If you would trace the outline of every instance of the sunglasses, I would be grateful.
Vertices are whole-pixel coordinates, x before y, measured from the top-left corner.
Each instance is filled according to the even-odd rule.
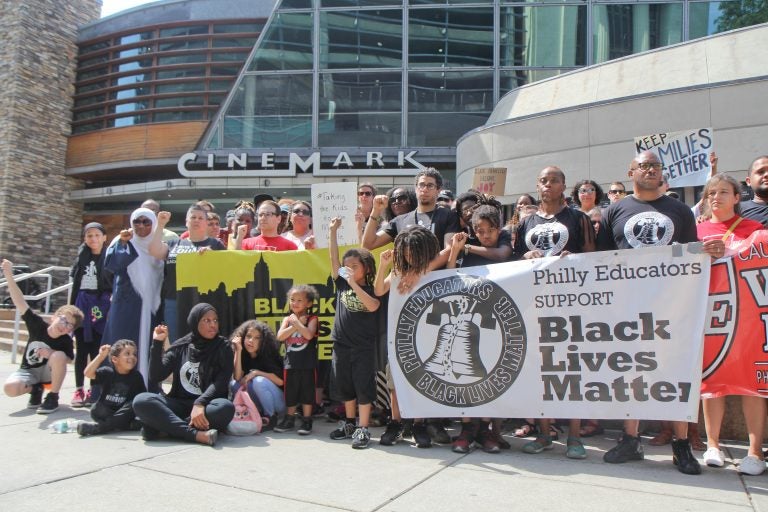
[[[595,189],[593,188],[581,188],[577,191],[581,194],[587,194],[595,192]]]
[[[149,219],[145,218],[141,217],[143,218],[138,218],[133,220],[131,224],[136,225],[150,226],[153,222]]]
[[[310,210],[306,209],[295,209],[297,210],[292,210],[293,215],[308,216],[311,214]]]
[[[373,195],[374,194],[370,191],[359,191],[358,194],[358,196],[363,196],[368,197]]]
[[[389,199],[391,203],[395,203],[408,202],[409,200],[408,196],[405,194],[400,194],[402,195],[393,196]]]
[[[626,193],[625,190],[612,189],[607,192],[610,194],[624,194]]]

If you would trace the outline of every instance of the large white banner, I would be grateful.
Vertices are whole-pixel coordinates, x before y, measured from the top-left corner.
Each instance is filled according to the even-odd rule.
[[[389,359],[403,417],[516,417],[697,420],[701,374],[703,328],[707,309],[710,262],[696,244],[553,257],[429,273],[406,295],[398,294],[393,280],[389,306]]]

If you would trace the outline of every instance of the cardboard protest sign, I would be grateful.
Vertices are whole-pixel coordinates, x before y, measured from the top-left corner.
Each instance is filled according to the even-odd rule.
[[[476,168],[474,172],[472,188],[484,194],[498,196],[503,196],[505,192],[507,168]]]
[[[359,236],[355,219],[355,215],[357,208],[357,184],[353,182],[339,182],[337,183],[319,183],[311,185],[311,200],[313,212],[312,224],[317,248],[328,248],[329,222],[335,217],[339,217],[343,220],[341,226],[337,233],[338,246],[359,245]]]
[[[647,135],[639,137],[635,137],[634,141],[637,154],[647,150],[654,151],[665,168],[663,172],[667,177],[671,188],[705,185],[711,171],[710,160],[710,155],[713,149],[713,128],[700,128],[698,129]]]

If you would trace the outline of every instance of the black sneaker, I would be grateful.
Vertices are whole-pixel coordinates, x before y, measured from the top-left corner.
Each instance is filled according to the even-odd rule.
[[[302,420],[301,427],[297,431],[298,434],[303,436],[310,435],[312,431],[313,422],[311,418],[305,418]]]
[[[42,384],[34,384],[30,392],[30,397],[26,408],[33,409],[37,409],[42,403],[43,393],[43,389],[44,389]]]
[[[283,418],[274,428],[274,432],[281,433],[289,431],[295,429],[295,416],[286,414]]]
[[[92,422],[80,422],[77,426],[77,433],[81,436],[89,436],[98,434],[102,433],[98,423]]]
[[[639,437],[635,437],[624,434],[619,441],[617,445],[604,454],[603,460],[608,463],[623,463],[635,460],[644,460],[644,453]]]
[[[379,441],[381,445],[390,446],[395,444],[403,439],[403,433],[404,427],[402,423],[395,420],[391,420],[387,425],[385,432],[381,436]]]
[[[134,418],[134,419],[130,421],[128,428],[129,431],[139,431],[143,428],[143,424],[138,418]]]
[[[50,414],[54,412],[58,409],[59,405],[58,400],[59,396],[58,393],[49,392],[46,396],[42,404],[36,410],[37,414]]]
[[[451,444],[451,438],[442,424],[437,422],[431,422],[426,426],[426,430],[432,441],[439,444]]]
[[[274,430],[278,422],[278,414],[276,413],[268,417],[268,421],[265,423],[263,423],[262,430],[262,432],[273,430]]]
[[[427,430],[425,423],[414,423],[412,429],[412,435],[415,443],[418,448],[429,448],[432,446],[432,442]]]
[[[692,453],[690,443],[687,438],[686,439],[672,441],[673,457],[673,462],[681,473],[691,475],[697,475],[701,474],[701,467],[699,463]]]
[[[352,449],[363,449],[368,447],[370,439],[370,434],[367,427],[358,427],[352,435]]]
[[[333,440],[338,440],[347,439],[351,438],[356,429],[354,423],[350,423],[345,420],[341,420],[343,421],[339,421],[338,428],[334,430],[330,433],[330,438]]]

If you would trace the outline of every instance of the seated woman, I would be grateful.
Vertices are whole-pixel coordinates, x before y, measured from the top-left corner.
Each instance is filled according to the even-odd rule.
[[[241,386],[246,386],[249,395],[259,409],[261,415],[269,418],[269,422],[263,426],[263,430],[272,430],[277,421],[278,413],[285,413],[285,402],[283,394],[283,360],[279,352],[279,346],[274,333],[265,323],[254,320],[248,320],[239,326],[234,332],[231,339],[234,353],[234,379],[232,383],[232,390],[234,394]]]
[[[143,423],[142,436],[145,440],[156,440],[164,433],[173,438],[214,446],[218,438],[218,431],[225,429],[234,416],[234,405],[227,399],[228,387],[233,371],[233,353],[226,338],[219,335],[218,313],[209,303],[199,303],[192,308],[188,317],[188,323],[191,333],[174,342],[163,354],[163,345],[168,335],[166,326],[160,325],[154,329],[154,337],[150,353],[149,382],[157,385],[173,373],[173,382],[170,392],[166,395],[151,393],[141,393],[133,401],[134,411]]]

